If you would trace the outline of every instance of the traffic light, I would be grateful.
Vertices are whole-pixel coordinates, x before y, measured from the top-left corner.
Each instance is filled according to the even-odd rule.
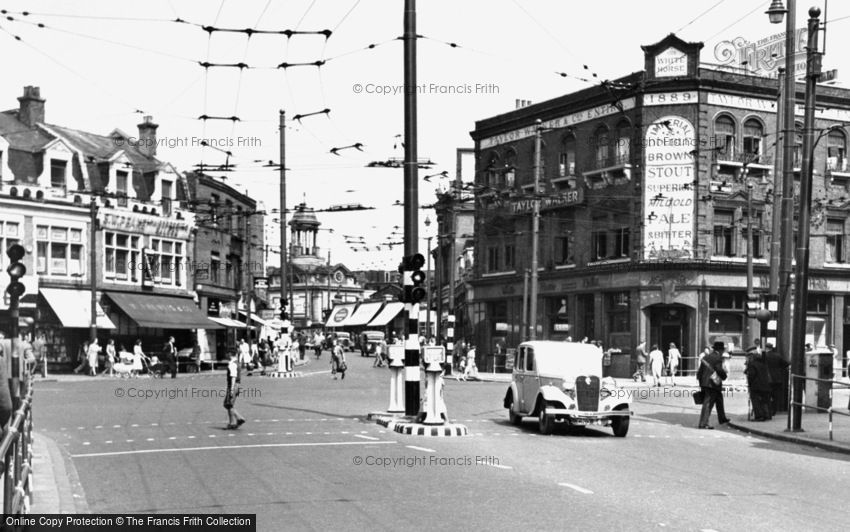
[[[280,319],[284,321],[285,321],[289,320],[289,316],[287,310],[286,305],[282,305],[280,311]]]
[[[6,254],[10,260],[10,264],[7,269],[10,278],[10,282],[5,291],[13,298],[19,299],[25,292],[25,286],[18,280],[26,274],[26,268],[21,261],[27,251],[19,244],[14,244],[7,249]]]
[[[402,298],[402,302],[411,303],[419,303],[426,295],[426,290],[424,286],[426,275],[421,269],[425,263],[425,257],[418,253],[413,255],[404,257],[398,269],[402,276],[403,291]]]
[[[752,294],[747,294],[747,301],[746,305],[747,309],[747,318],[756,318],[757,314],[760,309],[760,299],[758,295]]]

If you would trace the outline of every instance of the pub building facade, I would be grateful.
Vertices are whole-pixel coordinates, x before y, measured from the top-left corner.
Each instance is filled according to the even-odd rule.
[[[185,179],[169,164],[156,159],[156,125],[149,116],[138,127],[138,138],[147,142],[131,143],[130,136],[117,129],[105,136],[46,123],[45,104],[38,87],[27,87],[19,100],[19,108],[0,113],[0,223],[3,250],[11,243],[21,243],[28,253],[23,260],[28,272],[24,279],[27,292],[21,306],[22,323],[33,336],[43,338],[48,362],[56,369],[70,369],[79,363],[82,344],[89,336],[91,301],[91,275],[96,276],[96,325],[101,345],[111,338],[130,351],[138,338],[147,352],[159,353],[168,335],[175,335],[177,348],[193,348],[197,342],[197,330],[220,327],[198,310],[186,265],[193,261],[194,220],[192,212],[184,207],[186,196]],[[0,326],[8,333],[8,308],[0,308]],[[95,270],[90,269],[91,235],[95,242]]]
[[[772,231],[774,156],[777,109],[777,80],[700,62],[702,43],[688,43],[671,34],[656,44],[644,47],[645,69],[610,82],[476,122],[472,135],[476,149],[476,255],[470,307],[482,367],[505,367],[504,353],[522,341],[524,273],[531,268],[533,175],[536,119],[542,122],[538,274],[537,337],[541,339],[601,340],[603,347],[622,350],[612,357],[612,375],[622,377],[632,373],[634,349],[642,340],[665,349],[674,342],[686,358],[683,369],[694,372],[699,351],[716,341],[725,342],[731,351],[741,354],[759,335],[759,322],[746,317],[747,220],[751,219],[755,294],[765,295],[768,285],[768,260]],[[824,135],[815,150],[807,341],[819,349],[834,344],[842,354],[850,350],[850,256],[847,251],[850,210],[850,173],[847,156],[850,90],[818,85],[816,129]],[[798,82],[795,160],[795,195],[799,192],[800,175],[803,84]],[[747,211],[748,184],[752,186],[752,212]]]

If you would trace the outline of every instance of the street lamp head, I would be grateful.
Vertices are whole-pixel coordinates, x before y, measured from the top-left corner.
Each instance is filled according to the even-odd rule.
[[[783,4],[782,0],[772,0],[771,4],[769,8],[765,13],[769,16],[770,23],[774,24],[778,24],[782,23],[787,10]]]
[[[430,217],[428,216],[426,216],[424,223],[426,227],[430,227],[431,223]]]
[[[821,14],[821,11],[819,7],[815,6],[814,6],[809,9],[808,13],[810,18],[819,18]]]

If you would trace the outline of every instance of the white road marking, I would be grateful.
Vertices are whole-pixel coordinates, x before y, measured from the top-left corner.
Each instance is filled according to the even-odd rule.
[[[172,437],[167,438],[170,440],[176,440],[176,437],[172,436]]]
[[[422,452],[436,453],[436,450],[427,448],[409,445],[405,447],[415,450],[424,451]]]
[[[104,427],[101,425],[97,425],[99,426],[95,426],[95,429],[100,429]]]
[[[356,437],[368,440],[379,440],[379,438],[368,436],[363,435],[359,434],[355,434],[354,437]]]
[[[581,487],[573,484],[567,483],[565,483],[561,482],[563,483],[558,483],[558,485],[563,487],[567,487],[576,491],[580,493],[587,494],[593,494],[593,491]]]
[[[155,439],[153,438],[147,438],[146,441],[155,441]]]
[[[108,440],[104,442],[107,444],[109,444],[113,443],[112,440]]]
[[[85,446],[90,445],[90,442],[86,442],[88,441],[84,442],[81,444]]]
[[[334,446],[390,444],[396,444],[396,441],[390,441],[368,442],[350,441],[348,442],[325,442],[303,443],[285,443],[263,444],[240,445],[218,446],[183,448],[170,448],[127,451],[92,453],[71,455],[72,458],[104,457],[113,456],[120,456],[136,454],[148,454],[178,452],[243,449],[256,448],[297,447],[311,447]]]

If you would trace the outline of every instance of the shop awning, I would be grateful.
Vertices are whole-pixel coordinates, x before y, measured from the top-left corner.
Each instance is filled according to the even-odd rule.
[[[167,329],[220,329],[221,325],[209,319],[196,305],[191,299],[168,296],[160,296],[145,294],[106,292],[110,299],[140,327]]]
[[[229,318],[225,318],[207,317],[211,320],[216,323],[225,327],[232,328],[245,328],[245,323],[235,320]]]
[[[271,326],[270,322],[261,318],[256,314],[252,313],[251,316],[252,324],[256,325],[265,326]],[[239,314],[247,318],[247,313],[240,309]],[[243,327],[245,326],[245,322],[240,322]]]
[[[50,289],[44,288],[39,291],[53,310],[65,328],[90,328],[91,296],[89,291],[66,289]],[[98,329],[116,329],[115,325],[106,315],[101,306],[97,303],[96,312],[96,325]]]
[[[348,304],[344,304],[336,305],[333,309],[325,324],[325,327],[340,327],[343,322],[351,315],[356,305],[355,303],[350,303]]]
[[[369,327],[381,327],[385,326],[397,316],[404,308],[404,304],[399,302],[389,302],[368,324]]]
[[[345,327],[354,326],[364,326],[377,314],[384,302],[368,302],[366,303],[361,303],[359,307],[345,320],[337,326]]]

